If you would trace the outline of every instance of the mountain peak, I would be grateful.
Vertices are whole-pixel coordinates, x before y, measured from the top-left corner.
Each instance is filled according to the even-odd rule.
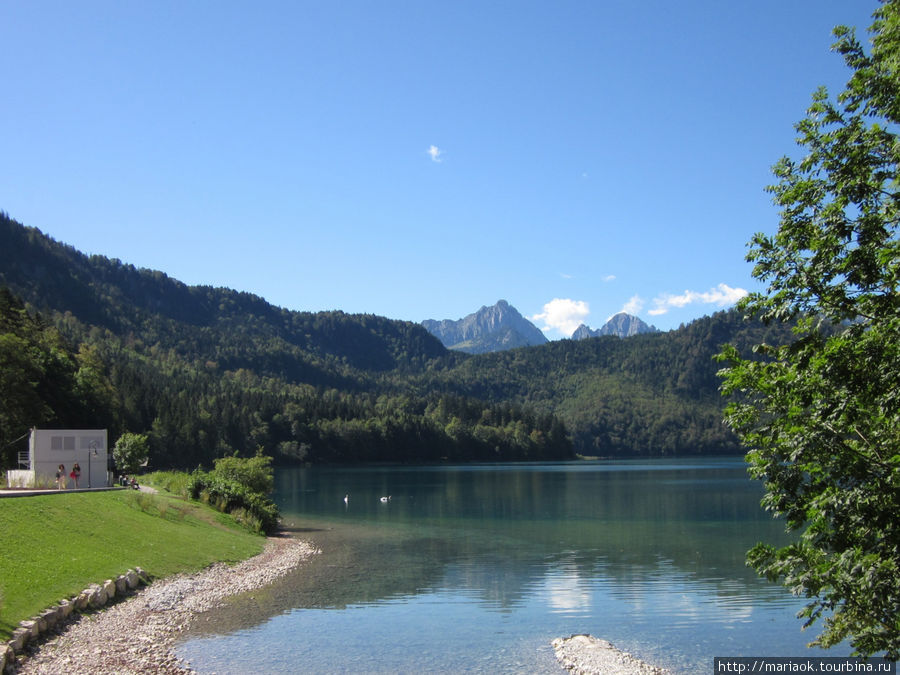
[[[619,312],[610,318],[600,329],[592,330],[582,323],[572,335],[572,339],[577,340],[608,335],[613,335],[622,338],[638,334],[659,332],[657,328],[647,324],[637,317],[623,312]]]
[[[594,332],[586,325],[582,323],[572,334],[571,339],[576,340],[580,340],[589,338],[594,336],[593,334]]]
[[[457,320],[425,320],[421,324],[448,348],[469,353],[481,353],[504,350],[524,346],[543,344],[548,341],[542,332],[505,300],[501,299],[491,306],[482,306],[478,311]]]

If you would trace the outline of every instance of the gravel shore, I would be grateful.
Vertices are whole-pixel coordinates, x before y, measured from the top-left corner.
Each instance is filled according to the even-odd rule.
[[[198,614],[219,607],[227,596],[259,588],[282,576],[318,551],[308,543],[285,537],[268,538],[264,551],[259,555],[235,565],[217,564],[195,574],[174,576],[153,583],[127,599],[95,614],[83,616],[69,625],[59,634],[34,647],[30,656],[21,663],[14,672],[51,674],[92,673],[154,673],[175,674],[192,673],[190,666],[176,657],[172,648],[179,635]]]

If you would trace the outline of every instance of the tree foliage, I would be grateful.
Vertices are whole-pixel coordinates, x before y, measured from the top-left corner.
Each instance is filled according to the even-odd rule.
[[[147,463],[149,456],[149,444],[147,435],[125,432],[118,439],[113,449],[113,454],[117,469],[127,474],[133,474],[137,472]]]
[[[747,556],[756,571],[811,599],[803,613],[809,625],[822,618],[822,631],[814,643],[826,647],[848,639],[858,654],[886,653],[891,660],[900,657],[900,330],[900,260],[897,125],[900,121],[900,2],[886,2],[875,12],[871,49],[866,50],[850,28],[837,27],[835,47],[853,72],[844,90],[833,100],[823,88],[816,92],[807,115],[796,127],[806,153],[800,161],[785,157],[773,167],[778,183],[769,188],[781,210],[780,226],[775,236],[756,234],[747,259],[755,263],[754,275],[768,284],[767,293],[748,296],[742,307],[768,321],[797,320],[792,342],[759,345],[755,358],[741,358],[735,349],[725,349],[724,392],[732,397],[726,420],[748,446],[751,475],[765,482],[764,506],[785,519],[789,529],[799,533],[798,541],[780,549],[760,543]]]

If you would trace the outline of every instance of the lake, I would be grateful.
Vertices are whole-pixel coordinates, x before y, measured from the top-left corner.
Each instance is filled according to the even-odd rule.
[[[825,651],[805,648],[816,632],[803,632],[796,614],[805,602],[761,579],[743,563],[746,550],[758,541],[786,542],[782,524],[760,509],[761,485],[749,479],[740,457],[500,465],[313,467],[276,471],[276,498],[289,529],[316,544],[323,553],[280,582],[204,616],[176,650],[200,672],[233,673],[260,672],[464,672],[509,673],[560,672],[549,643],[553,638],[588,632],[653,663],[684,673],[711,672],[713,656],[845,656],[849,645]]]

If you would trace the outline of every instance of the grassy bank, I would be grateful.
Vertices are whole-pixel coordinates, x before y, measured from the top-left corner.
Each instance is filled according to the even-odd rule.
[[[196,571],[216,561],[239,561],[262,551],[264,539],[238,527],[231,517],[217,512],[206,506],[163,494],[149,495],[128,490],[116,492],[68,493],[0,500],[0,624],[0,640],[8,639],[17,623],[63,598],[72,596],[92,582],[101,582],[138,565],[152,576],[160,577],[183,571]]]

